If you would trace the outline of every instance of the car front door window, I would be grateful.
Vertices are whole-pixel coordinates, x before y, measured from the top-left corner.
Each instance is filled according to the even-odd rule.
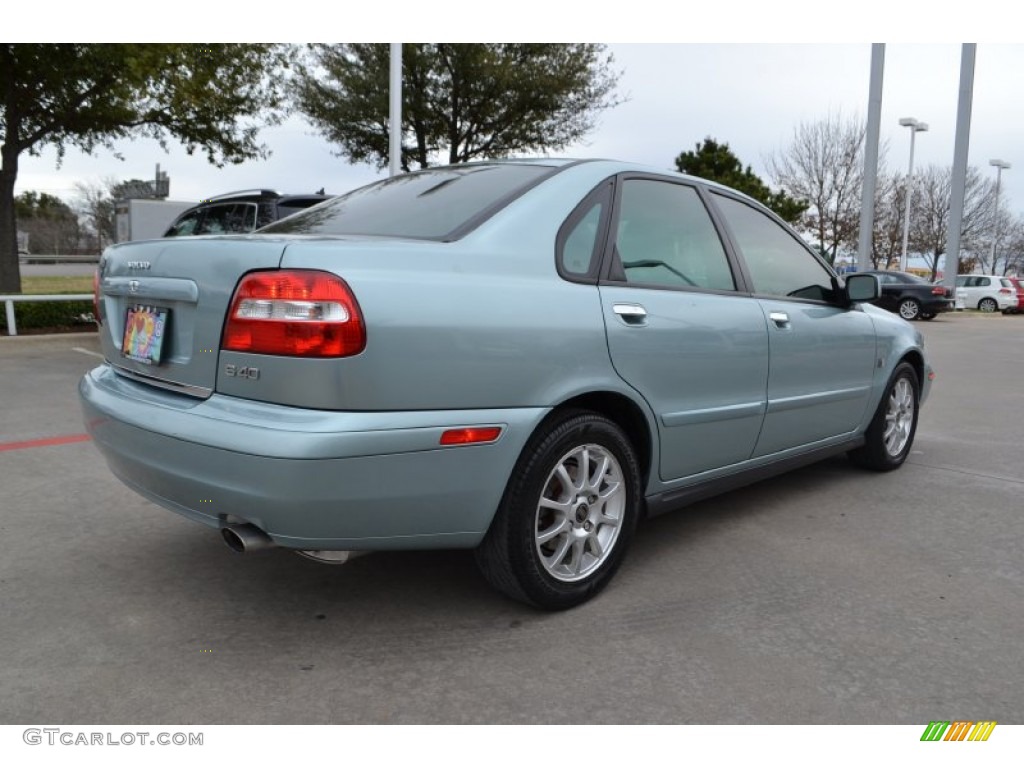
[[[848,307],[835,301],[832,273],[791,232],[767,214],[739,200],[714,193],[713,197],[749,270],[769,334],[770,368],[767,391],[767,411],[753,456],[760,457],[844,436],[856,430],[867,408],[873,384],[876,345],[874,323],[860,307]]]
[[[723,213],[751,274],[755,294],[822,301],[834,301],[835,295],[831,274],[794,235],[784,229],[767,215],[743,202],[716,193],[715,201]]]

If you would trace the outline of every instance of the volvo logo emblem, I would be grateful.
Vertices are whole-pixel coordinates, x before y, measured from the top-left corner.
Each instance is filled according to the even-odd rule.
[[[130,280],[128,284],[129,291],[132,293],[138,293],[140,286],[140,282],[137,280]]]
[[[128,269],[148,270],[151,266],[151,262],[147,261],[128,261],[127,264]]]

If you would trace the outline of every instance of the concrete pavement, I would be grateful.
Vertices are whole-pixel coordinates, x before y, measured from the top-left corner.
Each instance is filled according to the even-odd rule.
[[[91,443],[58,443],[0,453],[0,723],[921,723],[942,718],[1024,722],[1024,674],[1019,661],[1024,625],[1024,544],[1020,382],[1024,379],[1024,318],[954,315],[919,324],[938,375],[907,466],[880,476],[835,459],[650,521],[640,528],[628,560],[607,592],[583,607],[561,614],[537,613],[489,591],[466,552],[378,553],[339,567],[319,565],[281,550],[241,557],[230,552],[214,532],[153,506],[116,481]],[[0,339],[0,443],[82,434],[75,382],[96,360],[95,338]]]

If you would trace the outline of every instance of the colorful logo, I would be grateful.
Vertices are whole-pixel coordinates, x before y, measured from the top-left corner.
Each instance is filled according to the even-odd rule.
[[[997,724],[995,721],[932,721],[927,726],[920,740],[925,741],[987,741],[992,732]]]

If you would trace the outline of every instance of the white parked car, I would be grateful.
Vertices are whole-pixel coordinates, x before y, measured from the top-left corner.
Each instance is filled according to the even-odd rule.
[[[966,308],[975,309],[985,312],[1005,311],[1017,308],[1016,290],[1010,280],[1006,277],[991,275],[957,275],[956,282],[958,295],[963,291]]]

